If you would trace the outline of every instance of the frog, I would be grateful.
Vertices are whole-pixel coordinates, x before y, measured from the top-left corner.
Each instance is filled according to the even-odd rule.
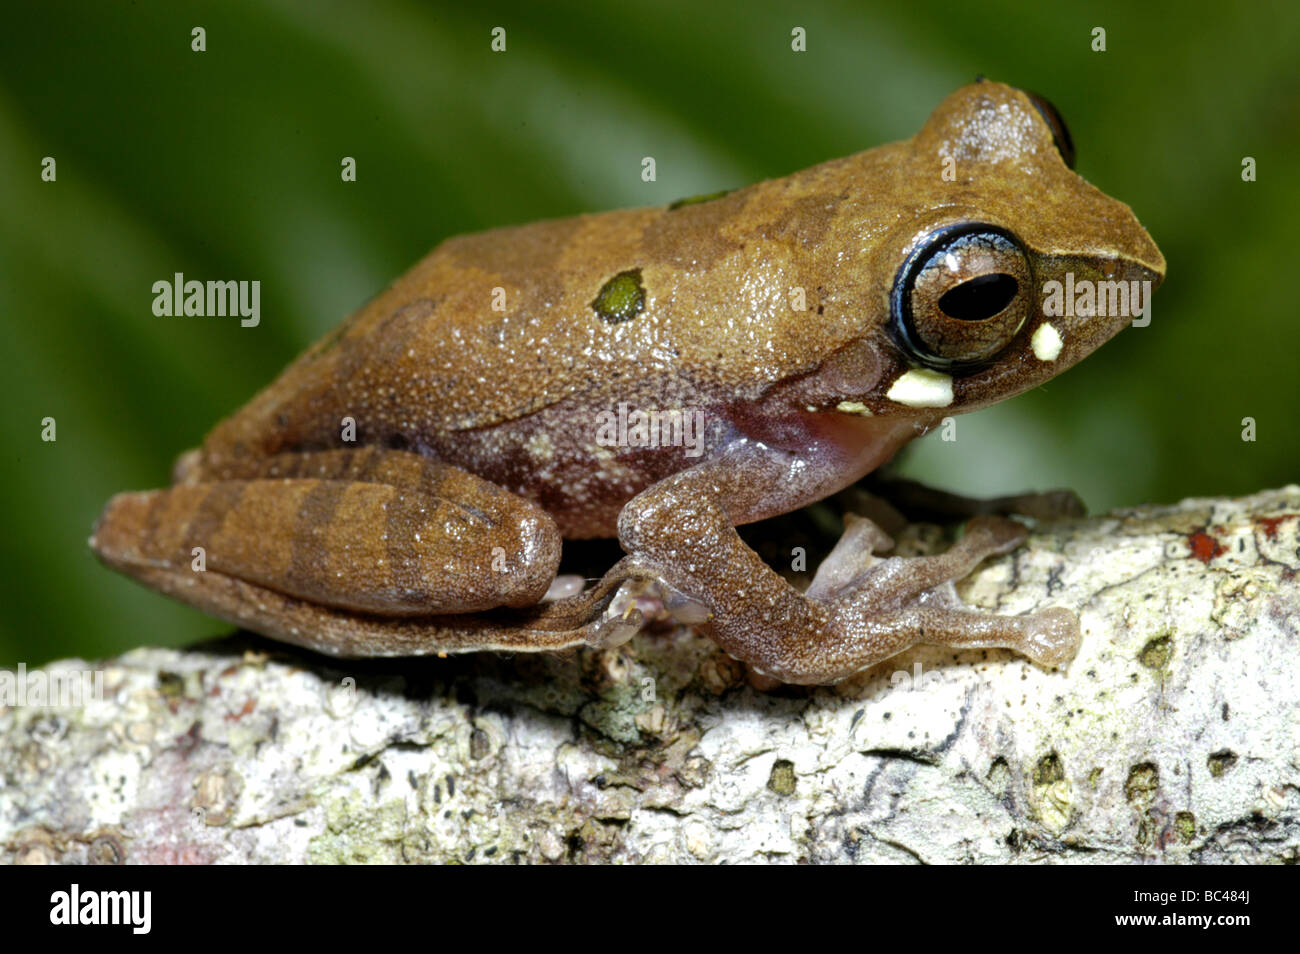
[[[913,138],[701,199],[513,226],[449,238],[292,363],[279,377],[178,459],[168,488],[114,495],[97,521],[89,545],[102,562],[151,588],[253,632],[339,658],[617,648],[657,617],[693,627],[770,684],[832,685],[920,643],[965,650],[1008,649],[1047,669],[1068,665],[1082,641],[1078,615],[1066,606],[1006,615],[966,605],[952,587],[984,560],[1022,546],[1033,520],[1072,512],[1072,494],[1025,494],[967,507],[961,536],[941,553],[900,557],[883,521],[865,512],[844,514],[843,534],[804,588],[765,562],[736,529],[828,499],[881,472],[904,446],[950,419],[1033,389],[1085,358],[1133,319],[1044,308],[1046,286],[1066,280],[1161,283],[1166,261],[1133,212],[1074,172],[1074,143],[1060,113],[1040,95],[982,78],[945,97]],[[617,539],[623,554],[598,578],[559,573],[565,544],[597,538]]]

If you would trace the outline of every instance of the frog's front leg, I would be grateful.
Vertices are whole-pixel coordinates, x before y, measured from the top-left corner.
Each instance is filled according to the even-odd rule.
[[[971,522],[963,539],[942,555],[868,562],[851,552],[870,550],[888,539],[868,521],[849,522],[847,551],[837,547],[834,569],[805,594],[792,587],[743,542],[732,526],[769,510],[772,496],[793,493],[819,479],[811,462],[757,443],[740,441],[721,457],[665,479],[633,499],[620,516],[620,540],[636,564],[708,607],[713,615],[700,627],[729,653],[766,675],[791,683],[820,684],[835,682],[921,642],[968,648],[1011,648],[1046,666],[1060,664],[1073,656],[1080,638],[1076,616],[1060,607],[1016,618],[950,608],[927,592],[966,575],[986,556],[1010,551],[1024,539],[1023,527],[1003,518],[983,517]]]
[[[487,649],[540,650],[614,641],[630,634],[639,618],[602,616],[618,584],[635,575],[616,568],[595,588],[573,598],[536,606],[555,576],[562,543],[553,519],[538,506],[463,470],[404,451],[364,448],[291,454],[227,464],[216,471],[190,459],[181,484],[155,492],[119,494],[107,504],[90,544],[103,561],[159,590],[241,626],[338,656],[405,655]]]

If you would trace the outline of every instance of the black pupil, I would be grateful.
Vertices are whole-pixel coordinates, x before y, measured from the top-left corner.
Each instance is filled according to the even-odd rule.
[[[1002,311],[1014,298],[1018,291],[1018,282],[1013,276],[1003,273],[993,273],[976,277],[952,288],[939,299],[939,307],[946,314],[955,319],[967,321],[981,321],[992,317]]]

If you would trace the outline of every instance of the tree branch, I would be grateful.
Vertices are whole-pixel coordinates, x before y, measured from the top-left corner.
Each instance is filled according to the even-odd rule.
[[[1046,672],[1009,653],[914,649],[834,688],[758,693],[746,686],[743,668],[699,635],[641,635],[621,649],[550,656],[465,656],[439,660],[333,661],[245,635],[181,650],[142,648],[95,666],[75,660],[51,664],[38,679],[98,668],[104,697],[79,706],[0,708],[0,860],[29,862],[582,861],[1267,862],[1300,860],[1300,704],[1295,690],[1300,644],[1300,486],[1238,499],[1205,499],[1041,526],[1025,548],[981,566],[958,590],[973,604],[1013,614],[1059,604],[1081,612],[1085,643],[1067,672]]]

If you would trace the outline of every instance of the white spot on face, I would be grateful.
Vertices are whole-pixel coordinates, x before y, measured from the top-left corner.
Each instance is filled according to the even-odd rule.
[[[1036,357],[1040,360],[1046,362],[1054,361],[1059,355],[1063,346],[1063,342],[1059,333],[1051,323],[1045,321],[1034,333],[1031,340],[1032,348]]]
[[[896,403],[914,407],[946,407],[953,402],[952,379],[949,375],[929,369],[912,369],[900,376],[893,384],[887,394],[888,399]]]
[[[837,405],[836,410],[845,413],[855,414],[867,417],[873,416],[872,413],[863,403],[855,401],[843,401]]]

